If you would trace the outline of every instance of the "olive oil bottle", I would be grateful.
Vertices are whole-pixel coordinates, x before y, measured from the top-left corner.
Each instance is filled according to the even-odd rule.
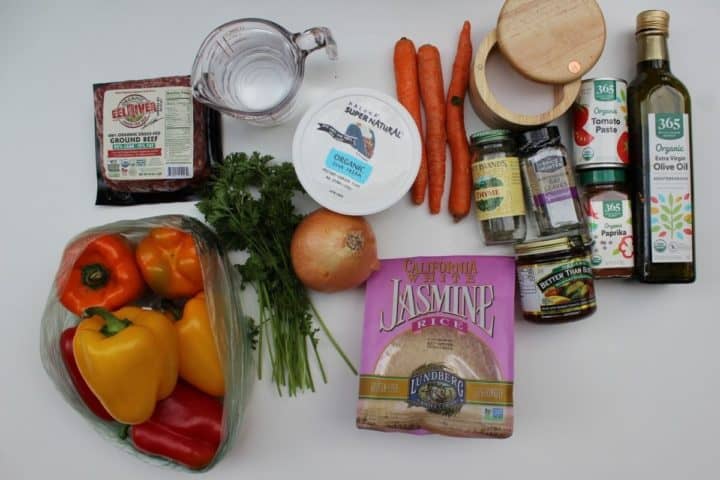
[[[669,26],[669,13],[659,10],[648,10],[637,15],[636,39],[637,43],[637,75],[628,88],[628,105],[631,161],[635,188],[634,213],[636,275],[640,281],[655,283],[686,283],[695,281],[695,241],[692,165],[691,116],[691,100],[686,87],[671,73],[667,45]]]

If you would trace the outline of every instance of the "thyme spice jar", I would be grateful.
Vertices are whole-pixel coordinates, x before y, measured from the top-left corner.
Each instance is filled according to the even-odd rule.
[[[543,239],[522,243],[515,246],[519,289],[524,319],[542,323],[554,323],[581,319],[592,314],[596,309],[596,302],[592,268],[589,248],[581,236],[564,236],[550,239]]]
[[[486,245],[511,243],[524,240],[526,233],[525,209],[519,161],[516,151],[516,144],[509,130],[488,130],[474,134],[470,137],[472,152],[472,171],[474,190],[474,201],[476,208],[476,216],[480,223]]]
[[[540,235],[544,236],[562,233],[583,233],[585,229],[584,217],[579,200],[572,169],[565,147],[561,144],[559,131],[556,125],[523,132],[517,138],[521,160],[521,166],[529,203],[532,207]]]

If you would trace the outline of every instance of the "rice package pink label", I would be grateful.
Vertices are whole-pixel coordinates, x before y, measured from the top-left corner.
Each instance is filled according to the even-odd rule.
[[[367,281],[357,425],[361,428],[422,434],[431,433],[472,437],[509,437],[513,428],[513,380],[515,263],[513,257],[469,256],[442,256],[382,260],[380,269]]]

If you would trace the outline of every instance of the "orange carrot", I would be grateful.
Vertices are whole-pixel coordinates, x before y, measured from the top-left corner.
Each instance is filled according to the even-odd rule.
[[[470,23],[465,20],[460,34],[452,72],[452,76],[448,91],[446,106],[446,126],[451,155],[452,167],[449,206],[449,210],[456,222],[466,216],[470,210],[472,185],[471,170],[471,158],[464,121],[464,101],[469,79],[470,68],[472,53],[472,45],[470,37]]]
[[[397,100],[405,107],[414,119],[422,140],[423,134],[420,97],[418,81],[417,58],[415,47],[412,41],[403,36],[395,45],[393,62],[396,84]],[[424,203],[428,180],[427,160],[424,143],[421,144],[421,163],[412,190],[411,199],[417,205]]]
[[[425,44],[418,49],[418,71],[420,92],[426,120],[426,129],[425,144],[427,156],[429,180],[429,207],[431,213],[436,214],[440,212],[445,179],[446,160],[445,156],[446,136],[446,112],[444,98],[444,88],[439,50],[434,46]]]

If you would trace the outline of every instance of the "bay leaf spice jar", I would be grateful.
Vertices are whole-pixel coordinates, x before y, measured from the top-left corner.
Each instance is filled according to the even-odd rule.
[[[516,136],[521,160],[521,167],[529,204],[533,210],[540,236],[545,236],[564,233],[582,235],[586,234],[583,211],[580,203],[572,166],[567,151],[561,142],[559,129],[554,125],[524,132]]]
[[[514,243],[525,239],[526,231],[525,206],[519,160],[516,151],[516,144],[509,130],[488,130],[471,135],[472,163],[472,170],[476,216],[480,223],[486,245]]]

